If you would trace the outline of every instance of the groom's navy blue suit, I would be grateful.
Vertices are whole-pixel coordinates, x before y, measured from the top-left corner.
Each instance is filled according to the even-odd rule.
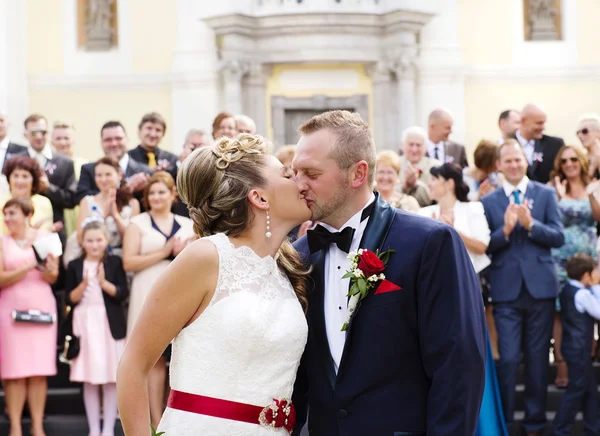
[[[313,265],[307,315],[309,328],[308,340],[297,377],[293,399],[298,415],[297,436],[306,420],[306,410],[310,407],[308,427],[310,436],[393,436],[400,435],[465,436],[474,435],[484,388],[485,366],[486,327],[479,284],[466,250],[458,234],[445,224],[394,209],[377,195],[376,203],[359,246],[372,251],[394,249],[385,271],[386,278],[403,289],[375,295],[373,290],[360,304],[348,331],[339,369],[336,375],[326,334],[324,311],[324,269],[325,249],[310,255],[306,238],[299,239],[295,245],[308,264]]]

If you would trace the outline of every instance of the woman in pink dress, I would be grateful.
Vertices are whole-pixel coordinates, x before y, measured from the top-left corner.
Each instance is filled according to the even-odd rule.
[[[9,436],[22,436],[21,418],[25,402],[27,400],[32,419],[31,436],[44,436],[43,418],[47,392],[47,376],[56,375],[56,353],[57,331],[56,321],[50,324],[44,324],[29,322],[18,322],[13,319],[13,311],[36,310],[46,314],[56,314],[56,302],[50,285],[55,282],[58,274],[58,259],[49,255],[44,264],[39,265],[31,244],[49,233],[44,230],[36,230],[30,226],[30,220],[34,210],[30,199],[14,198],[7,201],[3,208],[4,218],[9,234],[1,237],[0,266],[0,364],[0,375],[6,396],[6,408],[11,423]]]
[[[102,436],[114,436],[114,429],[117,413],[116,375],[118,363],[125,346],[126,325],[124,309],[121,302],[128,296],[127,280],[120,256],[108,255],[109,234],[105,224],[98,218],[90,218],[82,225],[81,238],[84,255],[70,262],[67,269],[66,282],[67,300],[73,307],[73,334],[80,339],[80,354],[72,361],[70,381],[83,382],[84,403],[88,422],[90,436],[100,436],[100,390],[102,390],[103,429]]]

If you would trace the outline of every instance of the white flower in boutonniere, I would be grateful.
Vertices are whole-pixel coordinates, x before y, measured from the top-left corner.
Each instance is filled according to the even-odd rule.
[[[342,278],[350,278],[352,283],[348,295],[350,298],[348,305],[348,311],[346,319],[342,327],[341,331],[346,331],[357,309],[358,303],[368,295],[370,290],[375,287],[378,282],[381,282],[376,293],[402,289],[400,287],[386,280],[383,273],[389,257],[396,250],[388,250],[381,253],[360,249],[356,252],[352,252],[347,256],[350,261],[350,268]]]

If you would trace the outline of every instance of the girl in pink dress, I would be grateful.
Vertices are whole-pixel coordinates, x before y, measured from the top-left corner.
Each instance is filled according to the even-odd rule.
[[[124,308],[121,303],[128,294],[127,281],[120,257],[107,254],[108,240],[108,232],[103,222],[97,218],[91,218],[83,227],[81,238],[84,255],[70,262],[67,270],[66,283],[67,298],[73,309],[73,334],[80,339],[80,353],[71,363],[70,381],[83,382],[84,403],[91,436],[114,436],[114,429],[117,413],[116,377],[118,364],[125,345],[126,328]],[[103,422],[103,429],[100,433],[100,388],[102,388]]]
[[[10,234],[0,237],[0,353],[2,357],[0,364],[0,374],[6,397],[6,410],[11,423],[9,436],[22,436],[21,418],[25,402],[27,401],[32,419],[30,434],[34,436],[44,436],[43,418],[47,392],[47,376],[56,375],[56,357],[57,325],[55,321],[48,324],[13,320],[13,311],[25,311],[36,310],[43,313],[56,315],[56,303],[50,284],[56,280],[58,273],[58,258],[49,257],[44,264],[39,264],[31,244],[49,233],[44,230],[37,230],[31,227],[29,222],[33,212],[32,200],[20,198],[12,198],[3,207],[4,220]]]

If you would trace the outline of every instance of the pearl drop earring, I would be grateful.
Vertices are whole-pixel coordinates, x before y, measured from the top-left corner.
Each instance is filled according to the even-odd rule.
[[[267,208],[266,215],[266,238],[271,238],[272,234],[270,230],[270,218],[269,213]]]

